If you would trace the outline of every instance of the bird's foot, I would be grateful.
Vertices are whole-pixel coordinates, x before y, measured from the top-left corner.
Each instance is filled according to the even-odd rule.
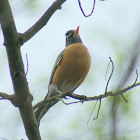
[[[60,91],[61,90],[56,89],[56,93],[57,92],[60,94],[64,93]]]
[[[83,95],[80,95],[82,104],[85,100],[87,100],[87,96]]]

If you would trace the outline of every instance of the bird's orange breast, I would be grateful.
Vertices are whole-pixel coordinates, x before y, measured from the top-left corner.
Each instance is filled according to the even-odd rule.
[[[81,43],[77,43],[67,46],[64,52],[63,57],[60,63],[55,72],[53,77],[52,84],[55,84],[59,90],[64,92],[65,91],[72,91],[76,88],[82,83],[86,76],[90,68],[91,62],[91,58],[89,53],[86,47]]]

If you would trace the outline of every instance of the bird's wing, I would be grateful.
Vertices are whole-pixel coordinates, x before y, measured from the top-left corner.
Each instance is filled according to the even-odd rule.
[[[59,101],[54,101],[51,103],[47,104],[43,104],[39,107],[38,108],[35,112],[36,118],[39,124],[40,122],[40,120],[45,114],[48,110],[49,109],[48,106],[50,107],[51,104],[51,106],[57,102]],[[53,78],[54,75],[57,68],[61,61],[62,61],[63,57],[64,49],[59,55],[56,60],[55,64],[54,64],[52,72],[50,77],[49,86],[51,85]],[[50,92],[48,92],[45,98],[46,99],[49,93]]]
[[[54,74],[57,68],[61,61],[62,61],[63,57],[64,49],[59,55],[56,60],[55,64],[54,64],[53,68],[50,79],[49,83],[49,87],[52,82]]]

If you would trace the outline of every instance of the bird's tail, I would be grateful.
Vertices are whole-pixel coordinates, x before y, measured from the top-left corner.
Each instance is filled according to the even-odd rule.
[[[41,118],[43,117],[50,108],[51,107],[57,103],[59,101],[57,100],[50,102],[42,105],[39,107],[38,108],[35,112],[36,120],[37,118],[38,126],[39,126]],[[48,97],[46,96],[44,100]]]

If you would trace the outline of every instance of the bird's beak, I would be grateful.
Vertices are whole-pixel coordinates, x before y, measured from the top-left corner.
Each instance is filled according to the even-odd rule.
[[[74,36],[78,33],[79,29],[79,25],[75,31],[73,36]]]

